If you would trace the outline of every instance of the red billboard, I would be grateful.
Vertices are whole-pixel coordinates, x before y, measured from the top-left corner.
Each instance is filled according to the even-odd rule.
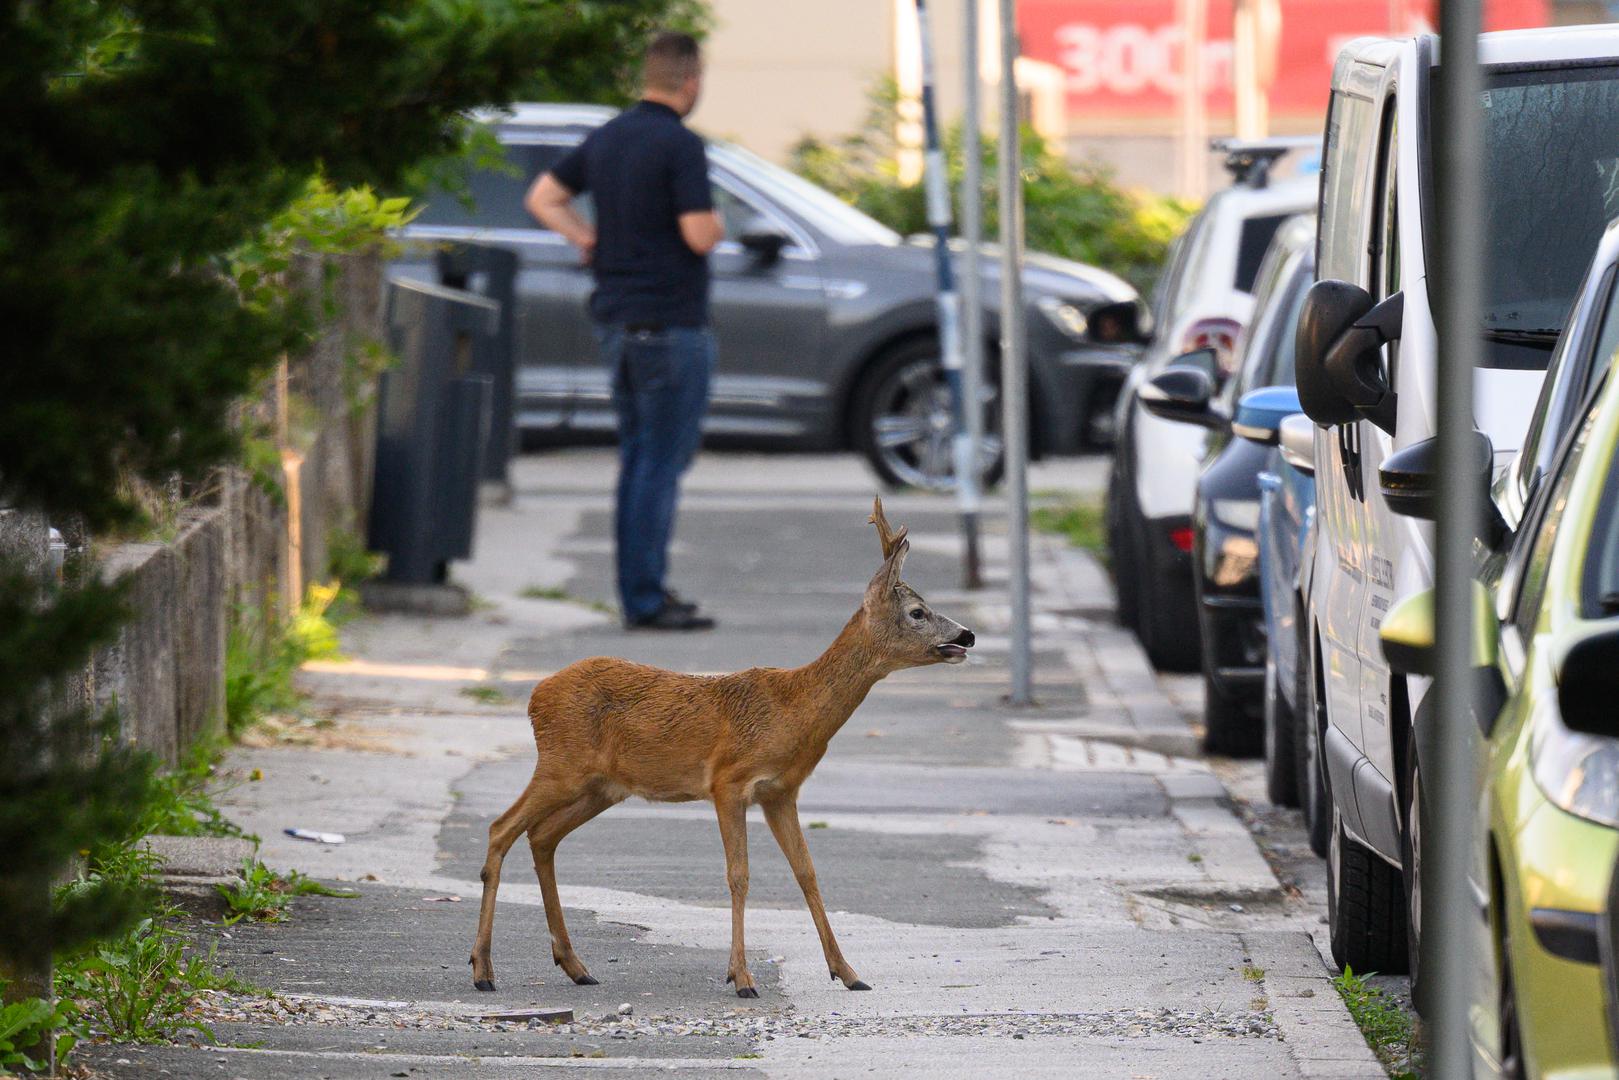
[[[1176,110],[1184,64],[1183,37],[1176,0],[1020,0],[1018,18],[1024,56],[1058,66],[1065,73],[1069,121],[1170,117]],[[1433,26],[1434,0],[1280,0],[1280,24],[1274,81],[1269,94],[1271,115],[1314,115],[1324,111],[1334,57],[1342,44],[1358,36],[1416,33]],[[1207,0],[1208,19],[1202,59],[1209,108],[1217,114],[1232,109],[1231,66],[1233,53],[1232,0]],[[1486,29],[1510,29],[1546,25],[1548,0],[1485,0]]]

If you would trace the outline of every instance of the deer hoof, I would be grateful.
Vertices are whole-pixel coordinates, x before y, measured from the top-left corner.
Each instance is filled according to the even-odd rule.
[[[848,989],[852,991],[867,991],[872,990],[870,986],[862,981],[858,980],[848,985]]]
[[[739,998],[752,999],[756,999],[760,996],[757,989],[753,987],[744,987],[737,990],[737,995]]]
[[[584,974],[574,978],[574,982],[578,985],[599,985],[598,980],[588,974]]]
[[[493,981],[488,979],[475,980],[475,989],[479,991],[495,991],[496,987]]]

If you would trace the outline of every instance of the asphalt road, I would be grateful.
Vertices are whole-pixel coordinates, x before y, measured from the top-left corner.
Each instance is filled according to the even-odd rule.
[[[905,580],[980,636],[971,664],[906,672],[881,683],[832,744],[800,804],[823,894],[845,954],[873,992],[852,993],[829,981],[802,897],[761,818],[750,818],[749,962],[762,996],[743,1002],[724,982],[730,920],[723,857],[710,806],[625,803],[577,830],[558,848],[557,871],[574,945],[601,985],[577,988],[553,966],[527,845],[518,843],[506,860],[493,948],[498,992],[474,992],[468,968],[487,825],[521,791],[535,759],[523,703],[536,680],[579,658],[608,653],[693,673],[804,663],[819,654],[854,609],[881,557],[869,524],[870,479],[852,458],[706,456],[690,482],[679,525],[674,584],[720,618],[716,632],[679,636],[627,634],[595,606],[611,600],[608,452],[535,454],[520,461],[511,505],[484,509],[476,559],[455,572],[483,601],[467,619],[371,616],[344,628],[345,660],[313,666],[303,678],[327,724],[309,729],[314,746],[276,745],[233,752],[223,799],[231,816],[262,836],[265,862],[358,885],[360,899],[301,898],[289,923],[207,931],[222,962],[247,982],[277,991],[279,1003],[220,996],[213,1029],[222,1047],[98,1047],[90,1060],[111,1075],[506,1077],[546,1068],[611,1069],[616,1075],[1230,1077],[1379,1076],[1333,993],[1312,939],[1318,908],[1279,884],[1209,765],[1185,753],[1195,740],[1122,634],[1093,617],[1109,603],[1093,563],[1044,540],[1037,553],[1037,707],[1008,707],[1004,596],[960,592],[950,503],[916,495],[888,499],[890,519],[913,532]],[[493,1008],[571,1007],[567,1026],[478,1019]],[[1038,475],[1035,488],[1095,486],[1094,462]],[[343,845],[300,844],[280,832],[292,825],[345,833]],[[986,546],[992,578],[1003,574],[1005,543],[992,512]]]

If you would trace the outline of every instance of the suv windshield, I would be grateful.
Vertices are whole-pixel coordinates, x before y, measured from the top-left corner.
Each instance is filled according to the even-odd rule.
[[[834,195],[808,181],[733,144],[710,141],[709,146],[710,159],[723,164],[747,183],[805,221],[809,225],[835,243],[848,246],[877,244],[890,246],[902,242],[899,234],[845,203]]]
[[[1485,321],[1491,367],[1544,368],[1604,227],[1619,207],[1619,66],[1607,65],[1582,68],[1519,70],[1496,68],[1487,71],[1481,99],[1485,116],[1486,268]]]

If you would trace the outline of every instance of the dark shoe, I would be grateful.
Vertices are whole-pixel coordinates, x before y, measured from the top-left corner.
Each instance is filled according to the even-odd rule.
[[[696,603],[684,600],[673,590],[665,589],[663,595],[665,610],[672,609],[695,613],[700,606]]]
[[[636,619],[626,619],[625,624],[627,630],[692,631],[712,629],[716,623],[714,619],[696,614],[695,610],[667,605],[652,615]]]

